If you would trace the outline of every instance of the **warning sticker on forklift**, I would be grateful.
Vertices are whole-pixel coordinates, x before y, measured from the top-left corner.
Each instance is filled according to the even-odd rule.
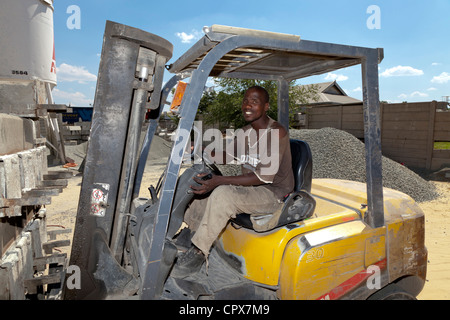
[[[104,217],[106,212],[107,207],[108,193],[110,188],[109,184],[98,183],[94,183],[91,195],[91,199],[90,214],[95,216]]]

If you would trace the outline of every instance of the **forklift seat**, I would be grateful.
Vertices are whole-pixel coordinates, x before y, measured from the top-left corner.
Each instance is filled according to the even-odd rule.
[[[292,159],[292,167],[294,175],[294,191],[285,197],[283,206],[279,210],[274,213],[258,216],[252,216],[246,213],[238,214],[235,219],[231,219],[234,226],[252,229],[258,232],[263,232],[295,222],[309,218],[313,214],[315,207],[315,199],[310,195],[312,180],[312,154],[309,145],[304,141],[300,140],[290,139],[290,143]]]
[[[309,192],[311,191],[312,175],[312,154],[309,145],[305,141],[290,139],[290,143],[292,160],[292,165],[294,176],[295,183],[294,186],[294,192],[296,191],[305,190]]]

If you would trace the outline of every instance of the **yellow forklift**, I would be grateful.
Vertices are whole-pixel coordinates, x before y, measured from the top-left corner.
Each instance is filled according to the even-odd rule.
[[[108,21],[106,26],[95,100],[91,134],[84,171],[70,262],[80,270],[80,286],[65,289],[64,299],[234,299],[414,299],[425,284],[427,253],[424,243],[424,214],[409,196],[382,186],[378,65],[383,58],[383,50],[304,40],[300,36],[215,25],[203,28],[205,35],[175,62],[168,64],[172,54],[172,45],[160,37],[131,27]],[[180,280],[171,276],[173,265],[188,241],[183,241],[183,231],[179,232],[186,208],[194,196],[189,190],[194,175],[206,172],[221,173],[214,165],[197,160],[180,175],[183,158],[191,160],[188,152],[196,114],[208,77],[273,80],[278,81],[278,121],[288,129],[289,109],[289,81],[361,64],[364,102],[364,119],[367,183],[328,179],[312,179],[312,160],[310,148],[304,141],[291,139],[292,163],[295,179],[295,191],[286,198],[282,209],[275,214],[263,216],[256,223],[243,213],[229,223],[211,251],[208,269]],[[188,79],[188,84],[180,106],[180,119],[166,168],[157,186],[149,188],[151,196],[148,200],[138,196],[152,140],[169,93],[179,81]],[[151,110],[148,130],[140,135],[145,112]],[[165,68],[174,75],[162,87]]]

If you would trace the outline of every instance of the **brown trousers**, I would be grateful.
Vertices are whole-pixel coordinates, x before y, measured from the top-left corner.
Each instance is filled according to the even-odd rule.
[[[185,215],[185,221],[191,230],[196,232],[191,242],[202,251],[207,257],[213,243],[218,237],[227,224],[230,219],[236,217],[236,214],[243,213],[247,213],[253,215],[269,214],[274,212],[282,206],[282,202],[269,190],[263,186],[242,186],[222,185],[213,190],[209,197],[202,199],[195,199],[187,209]]]

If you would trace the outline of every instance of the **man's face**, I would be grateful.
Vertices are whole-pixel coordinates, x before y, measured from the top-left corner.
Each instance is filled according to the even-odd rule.
[[[250,89],[245,93],[244,98],[242,104],[242,110],[245,121],[250,122],[250,123],[258,120],[262,118],[266,113],[269,107],[269,103],[264,102],[263,94],[259,90],[255,89]]]

